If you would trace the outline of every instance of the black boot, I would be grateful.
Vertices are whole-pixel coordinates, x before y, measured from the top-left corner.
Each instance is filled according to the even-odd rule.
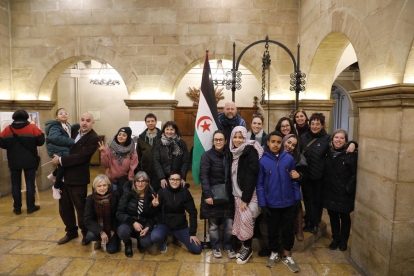
[[[341,241],[339,244],[339,250],[342,251],[346,251],[347,249],[347,242]]]
[[[312,222],[310,226],[310,230],[309,232],[313,234],[319,233],[318,232],[318,228],[319,224],[315,224]]]
[[[129,242],[125,243],[125,253],[126,257],[131,258],[133,256],[132,243],[130,240]]]
[[[329,249],[332,250],[336,250],[338,247],[340,243],[340,240],[333,239],[333,240],[329,246]]]
[[[303,229],[304,232],[310,232],[311,226],[312,222],[311,224],[311,221],[305,221]]]

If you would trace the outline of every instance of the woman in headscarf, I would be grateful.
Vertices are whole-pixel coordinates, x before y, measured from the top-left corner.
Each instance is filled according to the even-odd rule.
[[[106,171],[106,175],[115,186],[121,196],[123,195],[123,187],[126,181],[134,179],[134,171],[138,164],[138,156],[133,142],[131,138],[132,134],[132,131],[130,127],[122,127],[114,137],[109,142],[107,147],[104,146],[104,142],[99,142],[99,149],[101,153],[101,166],[107,169]]]
[[[172,121],[167,121],[164,125],[162,130],[161,139],[157,140],[154,150],[154,162],[153,166],[158,179],[157,183],[153,183],[153,187],[156,192],[161,188],[165,188],[167,185],[167,179],[173,170],[180,172],[181,180],[181,185],[184,186],[188,169],[189,158],[188,157],[188,151],[186,142],[180,139],[181,135],[177,125]]]
[[[239,126],[234,128],[231,134],[229,147],[232,154],[232,160],[231,173],[233,193],[235,204],[235,213],[232,234],[242,241],[242,246],[237,256],[237,264],[245,264],[249,259],[253,253],[251,244],[254,231],[255,220],[260,213],[256,192],[256,185],[259,172],[259,160],[263,154],[263,149],[257,141],[248,139],[246,128]]]

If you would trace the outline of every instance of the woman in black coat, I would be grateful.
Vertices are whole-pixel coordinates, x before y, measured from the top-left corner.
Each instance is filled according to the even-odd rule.
[[[232,232],[234,212],[234,198],[232,194],[232,188],[230,168],[230,158],[228,150],[225,150],[225,144],[227,144],[227,140],[225,136],[225,132],[221,130],[217,130],[213,136],[213,147],[202,155],[200,163],[200,177],[202,189],[202,195],[200,211],[200,219],[208,219],[209,227],[210,241],[214,256],[217,258],[222,258],[220,232],[221,232],[220,225],[223,224],[224,244],[224,251],[228,254],[230,259],[236,258],[236,255],[232,248]],[[227,195],[229,202],[222,204],[214,202],[211,187],[222,184],[225,184]]]
[[[131,237],[137,238],[141,247],[148,248],[152,245],[151,238],[151,232],[153,229],[156,222],[155,218],[156,214],[153,204],[156,204],[155,194],[150,185],[149,184],[149,177],[144,171],[140,171],[135,176],[133,181],[126,182],[123,196],[120,200],[116,215],[120,223],[118,230],[118,234],[125,244],[125,254],[128,258],[133,256]]]
[[[332,250],[338,249],[344,252],[347,248],[347,243],[349,238],[351,226],[351,221],[350,214],[354,209],[356,185],[357,161],[358,157],[357,150],[352,153],[346,154],[346,145],[348,142],[348,135],[346,131],[342,129],[338,129],[333,133],[331,141],[330,148],[326,161],[326,173],[324,189],[324,208],[327,209],[330,219],[333,240],[329,247]]]
[[[157,140],[154,149],[154,156],[153,154],[154,161],[153,165],[155,173],[157,176],[157,183],[153,183],[153,187],[156,192],[161,188],[165,188],[167,184],[167,178],[171,173],[173,171],[179,171],[182,181],[181,183],[184,187],[189,164],[188,151],[186,142],[180,139],[181,136],[177,125],[171,121],[167,121],[164,125],[162,130],[161,139]]]
[[[322,203],[322,195],[323,179],[325,175],[325,161],[327,154],[329,151],[329,144],[331,140],[331,135],[327,133],[324,128],[325,122],[325,116],[321,113],[313,113],[309,120],[310,126],[308,132],[301,136],[301,147],[302,153],[305,157],[308,165],[308,178],[305,184],[302,188],[306,213],[305,224],[303,231],[313,233],[317,233],[319,224],[321,221],[323,208]],[[351,141],[346,152],[353,152],[356,147],[356,142]]]
[[[94,180],[92,185],[94,189],[92,195],[89,195],[86,200],[86,204],[84,214],[84,221],[85,225],[88,230],[86,237],[87,241],[95,241],[94,247],[95,251],[101,248],[101,241],[106,244],[106,249],[109,254],[117,253],[119,249],[119,238],[116,231],[117,231],[118,221],[116,217],[116,212],[120,197],[117,191],[112,191],[111,183],[107,176],[100,174]]]

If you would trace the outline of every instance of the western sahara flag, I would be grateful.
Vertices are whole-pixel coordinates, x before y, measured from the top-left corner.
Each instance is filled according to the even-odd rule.
[[[217,107],[213,82],[212,79],[209,61],[209,56],[207,51],[204,65],[198,109],[195,125],[194,146],[193,151],[192,174],[196,185],[200,185],[200,179],[199,175],[200,171],[200,162],[202,154],[206,151],[212,148],[212,141],[214,132],[219,129],[219,125]]]

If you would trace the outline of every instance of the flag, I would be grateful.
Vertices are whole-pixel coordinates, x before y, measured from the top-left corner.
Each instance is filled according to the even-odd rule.
[[[204,65],[198,109],[195,124],[195,129],[193,153],[192,170],[192,174],[196,185],[200,185],[200,162],[202,154],[206,151],[211,149],[213,144],[212,141],[214,132],[219,129],[217,106],[209,61],[209,56],[207,51]]]

